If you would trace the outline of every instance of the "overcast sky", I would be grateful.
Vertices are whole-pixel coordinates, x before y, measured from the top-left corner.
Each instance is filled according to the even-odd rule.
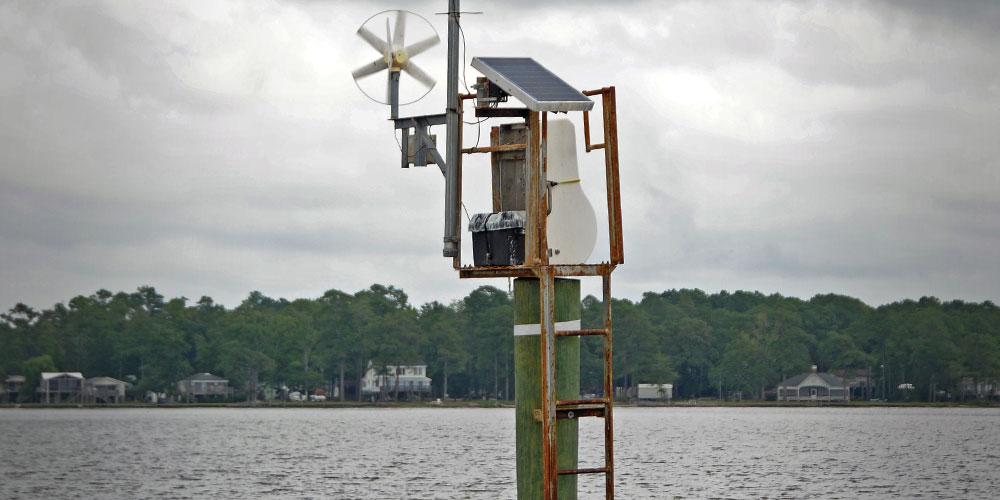
[[[531,56],[577,88],[617,87],[626,263],[614,275],[615,296],[639,299],[643,292],[680,288],[750,290],[802,297],[831,292],[855,296],[873,305],[926,295],[975,301],[1000,300],[1000,2],[586,2],[578,3],[464,1],[462,22],[469,56]],[[484,283],[506,288],[506,280],[460,280],[441,253],[444,182],[436,168],[402,170],[387,108],[364,97],[349,73],[378,55],[354,33],[373,13],[402,6],[425,17],[446,41],[447,2],[296,2],[290,1],[122,2],[5,1],[0,10],[0,310],[22,301],[39,309],[104,288],[117,292],[151,284],[167,297],[207,295],[232,308],[255,289],[273,297],[317,297],[330,288],[353,292],[379,282],[406,290],[414,304],[457,299]],[[401,110],[403,115],[444,112],[444,43],[414,60],[439,81],[428,97]],[[470,213],[489,211],[488,157],[482,154],[465,162],[465,200]],[[601,157],[581,152],[582,184],[603,218]],[[409,41],[422,37],[424,27],[411,19]],[[477,126],[464,130],[467,147],[476,142]],[[585,292],[596,293],[600,283],[585,283]]]

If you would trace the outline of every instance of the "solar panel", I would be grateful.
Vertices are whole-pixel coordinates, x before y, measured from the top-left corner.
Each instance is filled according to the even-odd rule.
[[[536,111],[588,111],[592,109],[594,102],[531,58],[501,57],[474,57],[471,65],[499,87],[522,102],[530,109]]]

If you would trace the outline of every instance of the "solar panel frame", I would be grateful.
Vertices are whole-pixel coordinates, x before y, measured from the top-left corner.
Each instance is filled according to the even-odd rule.
[[[534,111],[566,112],[571,111],[590,111],[594,105],[593,101],[530,57],[474,57],[471,64],[473,68],[481,72],[485,77]]]

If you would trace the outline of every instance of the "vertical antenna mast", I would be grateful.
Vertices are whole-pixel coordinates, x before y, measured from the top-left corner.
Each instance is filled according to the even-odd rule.
[[[445,198],[445,220],[443,257],[456,257],[459,251],[460,237],[459,204],[458,193],[460,188],[458,167],[460,154],[459,131],[460,124],[459,119],[458,73],[459,63],[458,59],[459,15],[459,0],[449,0],[448,21],[448,48],[447,71],[446,145]]]

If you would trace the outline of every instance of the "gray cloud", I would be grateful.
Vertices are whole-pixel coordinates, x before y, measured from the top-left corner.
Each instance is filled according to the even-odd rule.
[[[627,261],[616,275],[616,294],[636,298],[644,291],[670,288],[755,289],[805,297],[833,291],[879,303],[922,295],[996,301],[1000,291],[999,183],[1000,69],[993,63],[1000,9],[990,2],[953,4],[930,2],[634,2],[539,5],[522,2],[511,8],[466,1],[462,9],[486,12],[462,17],[470,55],[530,55],[582,88],[617,85]],[[353,33],[371,13],[395,7],[387,3],[276,2],[153,5],[10,2],[0,6],[0,102],[0,271],[0,308],[22,300],[41,307],[101,288],[126,289],[150,283],[168,295],[209,296],[233,306],[255,288],[276,296],[317,296],[330,287],[353,291],[378,281],[403,287],[415,302],[456,299],[482,283],[505,287],[507,281],[460,281],[440,253],[443,185],[435,168],[400,171],[386,110],[362,97],[349,77],[350,69],[374,55]],[[465,194],[470,212],[487,210],[485,158],[467,160]],[[603,216],[597,157],[581,155],[585,187]],[[407,3],[444,33],[443,1]],[[444,81],[405,114],[440,112]],[[443,70],[441,47],[420,62],[436,75]]]

